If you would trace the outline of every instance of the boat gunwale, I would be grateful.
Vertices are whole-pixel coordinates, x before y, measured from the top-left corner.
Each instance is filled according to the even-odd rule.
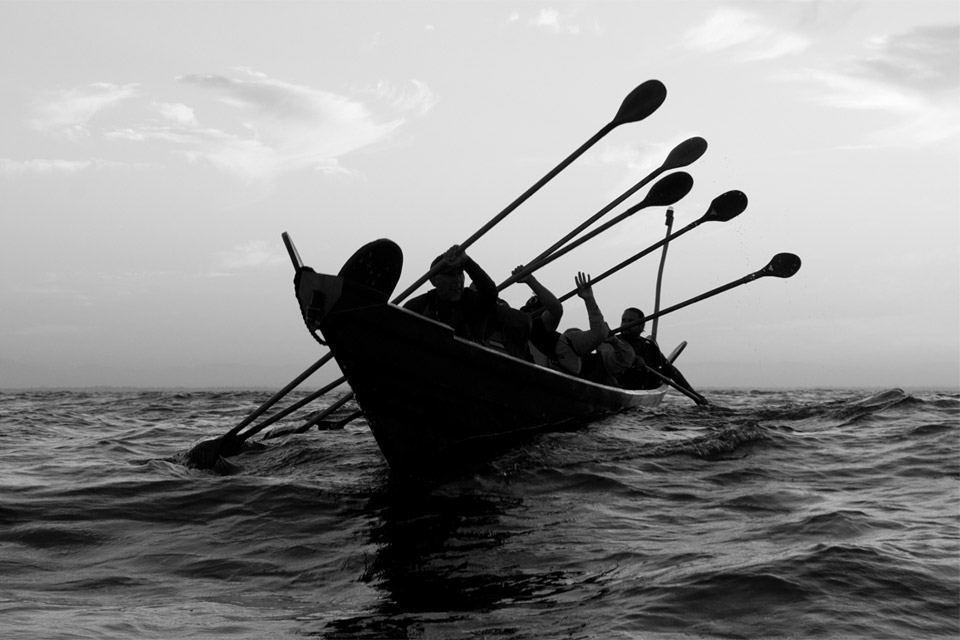
[[[631,396],[641,397],[661,394],[665,395],[670,386],[665,383],[652,389],[629,389],[603,384],[565,372],[509,355],[501,350],[453,334],[452,339],[470,347],[486,351],[492,354],[529,367],[539,373],[548,373],[576,382]],[[388,302],[352,307],[347,309],[339,310],[334,309],[327,315],[332,316],[360,311],[366,308],[385,306],[392,307],[423,321],[433,324],[447,332],[453,332],[453,328],[446,324],[406,308],[393,302]],[[349,385],[349,375],[347,381]]]

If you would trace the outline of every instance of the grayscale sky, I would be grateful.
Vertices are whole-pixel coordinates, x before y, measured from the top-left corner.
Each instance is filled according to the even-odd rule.
[[[696,185],[676,206],[676,230],[701,217],[714,197],[733,188],[747,193],[750,207],[732,222],[704,224],[670,244],[663,284],[663,306],[674,304],[760,269],[779,251],[799,254],[804,267],[789,281],[766,277],[662,318],[658,335],[665,351],[687,339],[679,364],[694,386],[960,386],[960,5],[954,0],[721,2],[599,2],[0,2],[0,208],[0,386],[113,385],[182,386],[283,385],[323,354],[300,321],[280,232],[289,231],[308,265],[334,274],[358,246],[381,236],[398,241],[406,257],[399,292],[423,273],[434,255],[467,238],[610,121],[626,94],[646,79],[662,80],[669,92],[662,108],[642,122],[620,126],[478,241],[469,252],[498,282],[659,166],[671,148],[691,135],[706,138],[710,149],[689,170]],[[539,279],[560,295],[572,289],[576,270],[597,274],[664,237],[664,208],[645,209],[542,271]],[[653,309],[658,252],[596,286],[596,296],[612,325],[626,305]],[[567,304],[566,327],[586,321],[575,297]],[[516,285],[502,295],[516,306],[528,296],[526,286]]]

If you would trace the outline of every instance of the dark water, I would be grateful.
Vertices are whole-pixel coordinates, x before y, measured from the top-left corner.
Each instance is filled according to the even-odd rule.
[[[240,473],[226,477],[188,469],[179,464],[189,446],[224,432],[270,395],[246,392],[32,392],[0,394],[0,638],[916,638],[958,638],[960,626],[960,393],[801,390],[769,392],[713,391],[707,395],[725,408],[700,408],[671,395],[660,409],[613,416],[588,429],[544,435],[489,464],[443,482],[412,484],[392,479],[362,419],[337,430],[270,439],[266,449],[235,457]]]

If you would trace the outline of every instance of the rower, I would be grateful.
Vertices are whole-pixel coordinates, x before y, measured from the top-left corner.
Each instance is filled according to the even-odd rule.
[[[639,308],[631,307],[624,311],[621,318],[621,333],[624,339],[634,350],[637,359],[618,377],[619,384],[626,389],[653,389],[663,384],[662,380],[648,371],[647,367],[669,378],[686,389],[695,391],[679,370],[664,356],[655,342],[642,334],[645,327],[645,315]]]
[[[432,261],[430,282],[435,288],[404,303],[405,308],[439,321],[452,327],[457,336],[479,342],[483,341],[485,321],[495,308],[497,299],[497,286],[481,267],[462,251],[457,244]],[[464,271],[469,275],[475,288],[465,289]]]

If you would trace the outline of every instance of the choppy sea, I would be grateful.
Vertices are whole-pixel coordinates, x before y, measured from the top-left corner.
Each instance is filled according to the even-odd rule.
[[[960,393],[892,390],[703,391],[718,406],[698,408],[682,396],[669,395],[661,408],[618,414],[582,429],[541,435],[477,468],[425,483],[392,477],[362,417],[340,428],[264,439],[265,447],[232,458],[239,472],[225,476],[184,467],[184,453],[194,444],[224,433],[271,395],[270,391],[45,391],[0,393],[0,638],[512,638],[960,638]]]

